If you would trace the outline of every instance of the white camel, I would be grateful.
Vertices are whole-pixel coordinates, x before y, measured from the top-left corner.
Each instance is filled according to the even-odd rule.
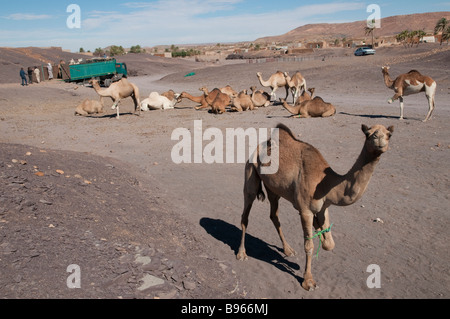
[[[143,100],[140,105],[140,109],[143,111],[163,109],[173,109],[177,103],[181,101],[180,94],[176,94],[171,90],[160,95],[158,92],[151,92],[148,98]]]

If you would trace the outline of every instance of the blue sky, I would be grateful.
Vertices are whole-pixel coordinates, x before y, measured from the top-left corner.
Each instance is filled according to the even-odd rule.
[[[0,46],[18,47],[35,46],[59,46],[76,52],[82,46],[86,51],[114,44],[129,47],[133,45],[149,46],[194,43],[222,43],[240,41],[252,41],[259,37],[273,35],[280,35],[300,26],[311,23],[329,23],[365,20],[371,14],[366,11],[367,6],[372,3],[380,6],[382,18],[394,15],[440,11],[450,11],[450,1],[397,1],[387,0],[377,1],[325,0],[321,1],[265,0],[164,0],[142,1],[110,0],[79,1],[75,0],[67,1],[56,0],[48,1],[17,1],[3,2],[0,14]],[[71,4],[77,4],[81,11],[81,28],[68,28],[67,19],[74,12],[67,12],[67,7]]]

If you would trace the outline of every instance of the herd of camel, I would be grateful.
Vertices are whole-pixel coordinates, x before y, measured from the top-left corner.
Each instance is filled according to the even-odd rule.
[[[245,165],[244,208],[241,218],[242,238],[236,257],[239,261],[247,259],[245,244],[246,230],[248,226],[249,214],[255,199],[263,200],[267,197],[270,203],[270,217],[282,242],[284,253],[289,257],[296,253],[286,241],[279,221],[279,199],[283,198],[290,202],[299,211],[304,237],[304,249],[306,256],[306,264],[301,285],[306,291],[314,290],[317,286],[312,274],[312,262],[314,247],[313,238],[320,237],[319,245],[325,250],[332,250],[335,246],[332,234],[328,209],[331,205],[346,206],[353,204],[362,197],[382,154],[387,151],[390,139],[394,131],[394,126],[375,125],[370,127],[363,124],[361,128],[365,138],[362,150],[356,161],[348,172],[342,175],[334,171],[315,147],[299,140],[295,136],[284,124],[278,124],[278,139],[270,138],[266,143],[260,144]],[[311,94],[307,93],[305,80],[298,72],[291,79],[287,73],[277,72],[267,81],[262,80],[261,73],[256,74],[263,86],[269,86],[273,89],[269,95],[252,87],[250,96],[244,91],[237,94],[229,87],[208,92],[206,88],[201,88],[204,94],[199,97],[193,97],[184,92],[177,96],[173,91],[168,92],[164,102],[188,98],[200,104],[197,109],[211,107],[213,112],[224,112],[225,106],[229,105],[237,111],[242,111],[268,105],[272,97],[276,99],[276,88],[285,87],[287,92],[291,88],[295,103],[294,106],[289,106],[284,99],[280,99],[286,109],[290,112],[301,117],[328,116],[335,114],[335,107],[314,96],[314,89],[309,90]],[[388,102],[400,99],[401,119],[403,118],[403,96],[425,91],[429,106],[429,111],[423,121],[427,121],[431,116],[434,106],[434,99],[437,83],[429,77],[421,75],[418,71],[413,70],[392,80],[388,74],[389,67],[382,67],[385,85],[396,93]],[[154,108],[152,96],[140,103],[137,87],[123,78],[107,89],[102,90],[96,81],[92,81],[94,88],[102,98],[108,96],[114,100],[113,108],[117,108],[120,99],[130,96],[134,99],[136,109]],[[278,150],[278,171],[273,174],[265,174],[263,168],[272,165],[265,157]],[[96,102],[99,107],[102,103]]]
[[[326,102],[319,96],[314,96],[314,87],[307,90],[305,78],[297,71],[292,77],[286,72],[278,71],[270,76],[268,80],[264,80],[260,71],[256,74],[261,86],[271,88],[270,94],[262,90],[257,90],[255,86],[250,87],[251,93],[244,89],[238,93],[229,85],[222,88],[214,88],[211,92],[204,86],[199,89],[203,93],[197,97],[185,92],[177,94],[172,90],[163,93],[153,92],[141,102],[139,95],[139,88],[125,78],[112,84],[107,88],[102,89],[97,80],[93,79],[89,81],[100,97],[100,102],[86,99],[76,108],[75,115],[87,115],[103,112],[103,97],[110,97],[113,101],[112,109],[116,109],[119,119],[119,104],[121,100],[130,97],[134,100],[135,111],[142,111],[173,108],[184,98],[199,104],[195,110],[210,108],[212,113],[221,114],[227,110],[240,112],[265,107],[276,101],[276,92],[278,88],[286,88],[286,97],[280,100],[282,106],[294,116],[302,118],[313,117],[326,117],[333,116],[336,112],[335,106]],[[389,67],[385,65],[382,69],[384,80],[387,87],[394,90],[396,94],[387,102],[391,103],[398,99],[400,103],[400,119],[403,119],[403,96],[421,92],[425,92],[428,102],[429,110],[424,121],[429,119],[434,109],[435,102],[436,82],[428,76],[424,76],[416,70],[400,75],[393,81],[388,74]],[[290,91],[292,92],[294,105],[289,105],[286,100]]]

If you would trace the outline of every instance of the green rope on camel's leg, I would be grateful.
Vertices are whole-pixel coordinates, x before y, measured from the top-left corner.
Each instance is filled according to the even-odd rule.
[[[322,244],[320,235],[321,235],[330,231],[333,224],[332,224],[327,228],[325,229],[320,231],[316,231],[314,236],[306,239],[311,240],[317,237],[319,237],[319,244],[316,255],[316,258],[318,258],[318,256],[321,244]]]

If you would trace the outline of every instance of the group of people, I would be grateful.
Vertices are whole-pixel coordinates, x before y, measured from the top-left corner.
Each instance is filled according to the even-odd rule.
[[[20,71],[20,76],[22,80],[22,86],[28,86],[28,83],[32,84],[33,82],[33,72],[35,75],[37,84],[38,83],[40,83],[41,78],[40,71],[40,67],[28,67],[28,74],[25,71],[23,67],[22,67]],[[47,67],[48,73],[48,79],[51,80],[53,79],[53,69],[51,63],[48,63],[46,67]],[[27,80],[27,75],[28,75],[28,79]]]

